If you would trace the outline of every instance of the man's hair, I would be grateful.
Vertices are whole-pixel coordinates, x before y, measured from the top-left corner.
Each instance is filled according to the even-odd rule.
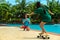
[[[22,14],[22,18],[25,19],[26,12],[25,12],[23,13]]]
[[[29,15],[27,15],[27,18],[29,18]]]

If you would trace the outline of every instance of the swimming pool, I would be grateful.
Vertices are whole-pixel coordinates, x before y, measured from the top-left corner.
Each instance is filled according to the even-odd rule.
[[[60,34],[60,24],[56,24],[52,25],[44,25],[45,30],[48,32],[57,33],[55,34]],[[28,26],[33,30],[40,30],[41,32],[41,29],[38,24],[32,25],[32,24]],[[19,27],[22,25],[19,24],[9,24],[6,26],[11,26],[9,27],[14,26],[17,27],[15,26]]]

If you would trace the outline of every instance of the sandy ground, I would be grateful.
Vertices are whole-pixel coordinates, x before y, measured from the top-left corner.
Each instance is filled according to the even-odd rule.
[[[0,40],[60,40],[60,36],[51,34],[49,34],[50,38],[51,39],[43,39],[37,38],[38,33],[41,33],[38,31],[32,31],[34,30],[27,31],[23,31],[21,28],[20,31],[18,27],[12,27],[4,26],[0,26]]]

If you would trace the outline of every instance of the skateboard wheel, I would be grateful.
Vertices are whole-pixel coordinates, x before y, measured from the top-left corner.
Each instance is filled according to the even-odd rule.
[[[50,39],[50,37],[46,37],[42,36],[43,39]]]
[[[50,37],[47,38],[50,39]]]
[[[39,36],[36,37],[39,38]]]
[[[42,38],[45,39],[47,38]]]
[[[47,39],[43,36],[42,37],[43,39]]]

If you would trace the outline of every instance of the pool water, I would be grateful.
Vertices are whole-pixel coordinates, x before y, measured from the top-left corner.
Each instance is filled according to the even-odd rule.
[[[52,25],[44,25],[44,29],[48,32],[57,33],[55,34],[60,34],[60,24],[56,24]],[[32,25],[32,24],[28,26],[33,30],[40,30],[41,32],[41,29],[39,25],[38,24]],[[9,24],[6,26],[10,26],[10,27],[12,26],[17,27],[15,26],[19,27],[23,25],[19,24]]]

